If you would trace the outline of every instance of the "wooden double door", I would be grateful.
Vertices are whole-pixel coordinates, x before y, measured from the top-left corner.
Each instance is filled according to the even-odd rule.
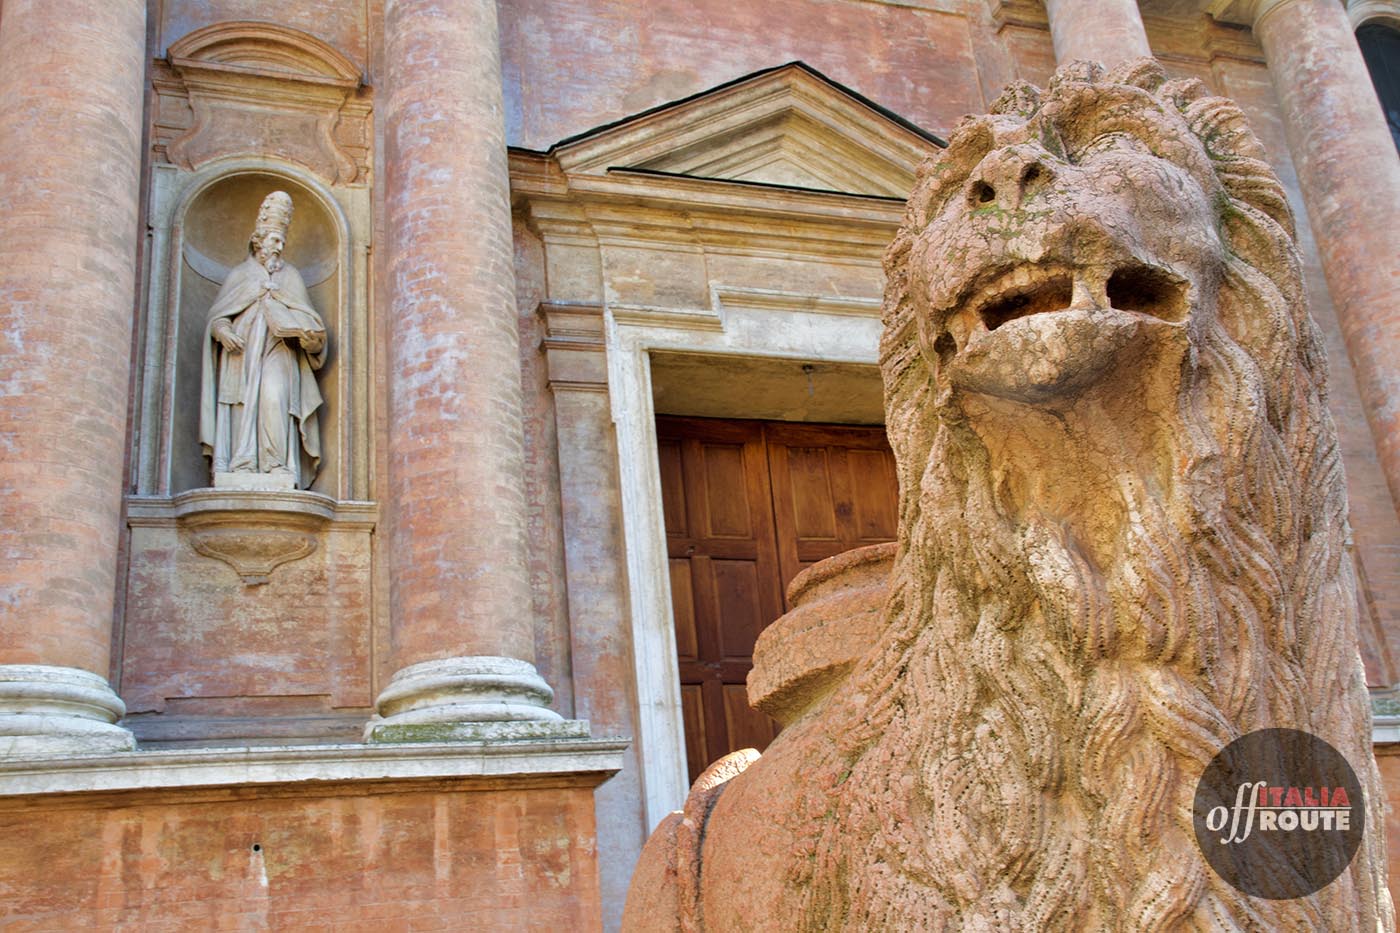
[[[791,579],[813,563],[852,548],[896,539],[897,493],[894,462],[882,428],[670,417],[657,419],[659,456],[688,764],[692,782],[709,763],[733,750],[751,746],[762,750],[777,733],[778,723],[748,707],[745,684],[757,635],[786,610],[784,592]]]

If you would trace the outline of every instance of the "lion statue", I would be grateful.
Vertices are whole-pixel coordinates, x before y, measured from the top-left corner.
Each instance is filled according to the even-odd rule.
[[[623,928],[632,931],[1136,930],[1393,930],[1386,882],[1381,787],[1370,748],[1370,709],[1359,653],[1354,571],[1344,552],[1348,510],[1335,430],[1328,413],[1323,347],[1307,306],[1288,201],[1239,108],[1193,80],[1170,80],[1153,60],[1136,61],[1109,72],[1087,62],[1066,66],[1044,90],[1014,85],[986,116],[964,119],[943,151],[920,168],[903,224],[887,253],[881,365],[900,492],[899,543],[883,612],[882,635],[836,686],[817,695],[761,756],[751,750],[725,757],[698,780],[682,813],[671,814],[647,843],[630,892]],[[1207,763],[1234,738],[1268,726],[1304,730],[1329,742],[1351,762],[1364,789],[1366,832],[1348,869],[1316,894],[1286,899],[1247,897],[1211,870],[1193,835],[1193,794]]]

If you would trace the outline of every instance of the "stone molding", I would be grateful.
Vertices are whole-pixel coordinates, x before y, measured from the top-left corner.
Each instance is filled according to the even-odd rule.
[[[569,304],[543,301],[537,309],[545,324],[543,344],[547,359],[549,386],[554,390],[597,391],[606,392],[607,379],[605,354],[606,348],[603,324],[603,308],[599,305]]]
[[[347,57],[320,39],[297,30],[262,22],[224,22],[197,30],[170,44],[165,62],[153,71],[153,82],[159,96],[155,143],[172,163],[189,171],[222,156],[254,153],[275,155],[299,163],[332,183],[351,184],[367,172],[370,155],[368,128],[370,105],[360,92],[362,79],[358,68]]]
[[[1044,30],[1049,30],[1049,22],[1045,6],[1042,0],[987,0],[989,12],[999,29],[1008,26],[1016,26]]]
[[[321,532],[332,525],[341,530],[372,531],[377,521],[377,508],[373,503],[359,502],[338,503],[326,495],[304,491],[262,491],[219,489],[193,489],[171,498],[129,497],[126,505],[129,527],[178,527],[193,550],[207,557],[219,560],[233,568],[248,587],[266,584],[276,567],[304,558],[317,550]]]
[[[661,107],[563,141],[549,150],[566,176],[601,175],[621,170],[765,184],[782,184],[855,194],[904,198],[912,186],[915,168],[942,143],[797,61],[748,76],[713,91]]]
[[[794,289],[757,289],[746,283],[717,280],[712,256],[757,255],[866,266],[878,273],[880,259],[904,210],[899,200],[735,184],[726,181],[617,172],[598,176],[571,176],[561,185],[537,170],[536,157],[512,153],[513,193],[529,226],[545,243],[547,268],[566,294],[549,296],[551,305],[606,306],[617,320],[692,330],[724,331],[726,317],[739,309],[879,316],[876,295],[845,296],[802,293]],[[654,289],[647,283],[660,267],[669,267],[671,281],[666,289]]]
[[[1205,10],[1217,21],[1255,28],[1267,16],[1279,9],[1290,4],[1294,0],[1210,0]]]
[[[1385,24],[1395,28],[1400,28],[1400,0],[1348,0],[1347,13],[1354,30],[1369,23]]]
[[[726,165],[756,122],[764,145],[773,142],[764,132],[800,128],[794,117],[778,115],[791,105],[850,117],[826,122],[824,132],[847,135],[844,151],[875,152],[864,140],[883,134],[907,145],[904,155],[883,162],[911,173],[938,144],[794,64],[567,141],[545,154],[515,150],[509,154],[515,216],[542,241],[548,294],[541,304],[550,384],[560,399],[582,391],[605,394],[615,436],[617,510],[596,518],[622,527],[614,557],[626,570],[615,599],[627,609],[637,694],[635,730],[642,747],[642,794],[648,828],[683,802],[687,779],[650,369],[652,353],[822,361],[874,366],[880,330],[881,257],[901,220],[907,189],[890,198],[853,185],[845,191],[811,190],[712,176],[707,166]],[[581,453],[560,445],[560,472],[594,470]],[[848,166],[852,175],[884,157],[868,154]],[[821,105],[802,99],[803,93],[821,96]]]
[[[480,656],[428,660],[398,670],[376,699],[377,713],[366,726],[366,742],[386,743],[481,739],[486,740],[588,736],[588,725],[586,721],[566,720],[549,707],[554,693],[530,662],[508,657]]]
[[[116,724],[125,712],[125,706],[103,677],[85,670],[47,665],[0,665],[0,764],[8,760],[127,751],[135,747],[135,740],[128,730]]]
[[[334,781],[382,781],[433,778],[490,778],[588,774],[598,783],[622,768],[622,754],[629,740],[610,737],[595,739],[569,739],[520,742],[438,743],[240,747],[132,752],[108,755],[69,754],[36,761],[0,759],[0,798],[26,795],[282,785]]]
[[[1210,65],[1219,59],[1226,59],[1258,65],[1265,65],[1263,53],[1252,32],[1204,15],[1190,18],[1174,18],[1144,15],[1144,24],[1154,43],[1154,55],[1161,61]]]

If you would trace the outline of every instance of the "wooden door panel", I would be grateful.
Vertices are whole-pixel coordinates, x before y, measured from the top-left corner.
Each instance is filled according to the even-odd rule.
[[[690,561],[683,559],[671,558],[669,562],[673,615],[678,656],[682,660],[693,660],[698,657],[699,650],[695,618],[694,595]]]
[[[885,451],[851,449],[846,453],[854,487],[862,492],[853,497],[855,536],[862,544],[877,543],[896,539],[898,514],[897,478],[892,454]]]
[[[765,734],[765,716],[755,723],[735,716],[725,705],[735,703],[734,688],[743,693],[755,640],[762,629],[782,612],[767,460],[760,423],[658,418],[658,443],[676,630],[688,764],[692,780],[715,759],[736,748],[734,728],[746,736]]]
[[[894,539],[897,514],[893,462],[882,429],[661,417],[656,422],[688,765],[692,782],[716,758],[742,747],[765,748],[779,730],[776,722],[748,707],[746,684],[756,638],[784,609],[783,590],[791,577],[811,563],[863,544]]]
[[[675,439],[661,439],[658,443],[658,455],[661,479],[664,525],[668,536],[684,537],[689,533],[682,467],[681,442]]]
[[[751,662],[754,643],[762,630],[774,618],[764,618],[765,601],[762,597],[757,562],[714,560],[711,565],[717,615],[719,619],[717,653],[718,657],[725,660],[740,659]]]
[[[709,749],[707,731],[705,725],[705,712],[702,687],[698,684],[681,684],[681,702],[686,751],[690,782],[694,781],[708,764]]]
[[[752,541],[756,533],[748,496],[743,494],[751,479],[746,475],[745,450],[743,445],[700,444],[704,514],[704,535],[709,538],[741,538]]]
[[[791,514],[791,529],[798,539],[817,539],[834,541],[837,537],[835,505],[831,485],[831,469],[827,449],[823,447],[778,447],[770,450],[770,458],[774,459],[777,472],[786,479],[785,487],[789,501],[785,503]]]
[[[780,423],[765,424],[765,442],[768,450],[778,552],[783,590],[793,577],[814,563],[853,548],[896,539],[897,494],[893,458],[881,429]]]

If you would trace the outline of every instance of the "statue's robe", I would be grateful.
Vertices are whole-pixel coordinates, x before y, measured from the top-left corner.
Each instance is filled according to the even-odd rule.
[[[212,459],[214,472],[291,473],[296,488],[307,486],[315,477],[321,454],[317,412],[323,402],[314,374],[324,363],[326,351],[324,322],[311,304],[304,281],[296,268],[285,263],[272,274],[252,256],[231,271],[211,307],[203,341],[200,440],[204,453]],[[213,336],[223,320],[244,343],[242,351],[229,352]],[[322,343],[316,353],[307,353],[300,338],[315,335]]]

